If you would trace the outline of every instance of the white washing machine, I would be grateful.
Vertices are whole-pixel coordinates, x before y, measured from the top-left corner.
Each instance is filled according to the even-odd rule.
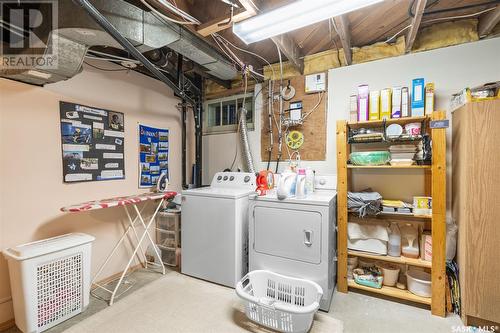
[[[263,269],[289,276],[311,280],[319,284],[323,289],[323,296],[320,303],[320,309],[325,311],[329,310],[336,277],[336,175],[315,176],[316,191],[303,199],[291,198],[279,201],[274,194],[260,197],[254,196],[250,200],[249,237],[250,246],[249,253],[249,271]]]
[[[234,288],[237,283],[248,271],[248,215],[249,195],[255,192],[256,186],[255,175],[251,173],[222,172],[215,175],[209,187],[186,190],[182,192],[182,229],[181,238],[182,244],[181,273]]]

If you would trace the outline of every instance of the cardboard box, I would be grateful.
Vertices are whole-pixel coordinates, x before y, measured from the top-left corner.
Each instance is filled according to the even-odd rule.
[[[435,87],[434,83],[427,83],[425,86],[425,113],[426,115],[430,115],[434,111],[434,107],[435,103],[434,104],[435,98]]]
[[[358,97],[357,101],[358,109],[358,121],[368,121],[369,117],[369,90],[368,85],[362,85],[358,86]]]
[[[382,119],[379,117],[381,116],[380,111],[380,91],[371,91],[369,94],[369,99],[370,97],[369,104],[369,119],[370,121]]]
[[[390,88],[386,88],[380,91],[380,119],[389,119],[391,118],[392,110],[392,89]]]
[[[392,90],[392,105],[391,118],[401,118],[402,116],[402,112],[401,108],[402,104],[402,88],[400,87],[393,87]]]
[[[413,79],[412,84],[411,108],[411,113],[412,117],[419,117],[425,115],[425,83],[423,78],[416,78],[418,79]]]
[[[410,117],[411,115],[410,109],[409,106],[409,91],[408,87],[402,87],[401,90],[401,113],[402,117]]]
[[[420,255],[422,260],[428,261],[432,261],[432,237],[430,232],[426,231],[424,231],[421,236],[420,245]]]
[[[357,95],[351,95],[350,98],[349,120],[351,122],[357,122],[358,118],[358,112]]]

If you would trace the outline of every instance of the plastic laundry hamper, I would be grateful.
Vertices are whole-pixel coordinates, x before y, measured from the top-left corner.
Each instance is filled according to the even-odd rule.
[[[295,333],[304,332],[308,332],[311,327],[315,313],[319,307],[319,302],[323,294],[323,290],[317,283],[307,280],[289,277],[264,270],[257,270],[249,273],[236,285],[236,292],[239,297],[246,301],[245,308],[246,314],[248,318],[264,326],[283,332],[291,332]]]
[[[85,310],[89,303],[90,283],[91,244],[95,238],[89,235],[81,233],[72,233],[10,248],[3,252],[8,261],[15,318],[15,322],[19,329],[26,333],[41,332],[54,326]]]

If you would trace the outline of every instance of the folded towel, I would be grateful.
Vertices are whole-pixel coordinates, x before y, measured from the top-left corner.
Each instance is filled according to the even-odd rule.
[[[360,224],[352,222],[348,222],[348,235],[349,239],[353,240],[358,239],[378,239],[387,242],[389,241],[389,237],[387,227],[383,225],[371,224]]]

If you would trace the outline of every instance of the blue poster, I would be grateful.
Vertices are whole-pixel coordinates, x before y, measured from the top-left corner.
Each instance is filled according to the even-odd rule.
[[[169,157],[169,130],[140,125],[139,126],[139,187],[142,188],[156,186],[159,178],[162,173],[166,173],[168,179],[169,177],[168,159]]]

